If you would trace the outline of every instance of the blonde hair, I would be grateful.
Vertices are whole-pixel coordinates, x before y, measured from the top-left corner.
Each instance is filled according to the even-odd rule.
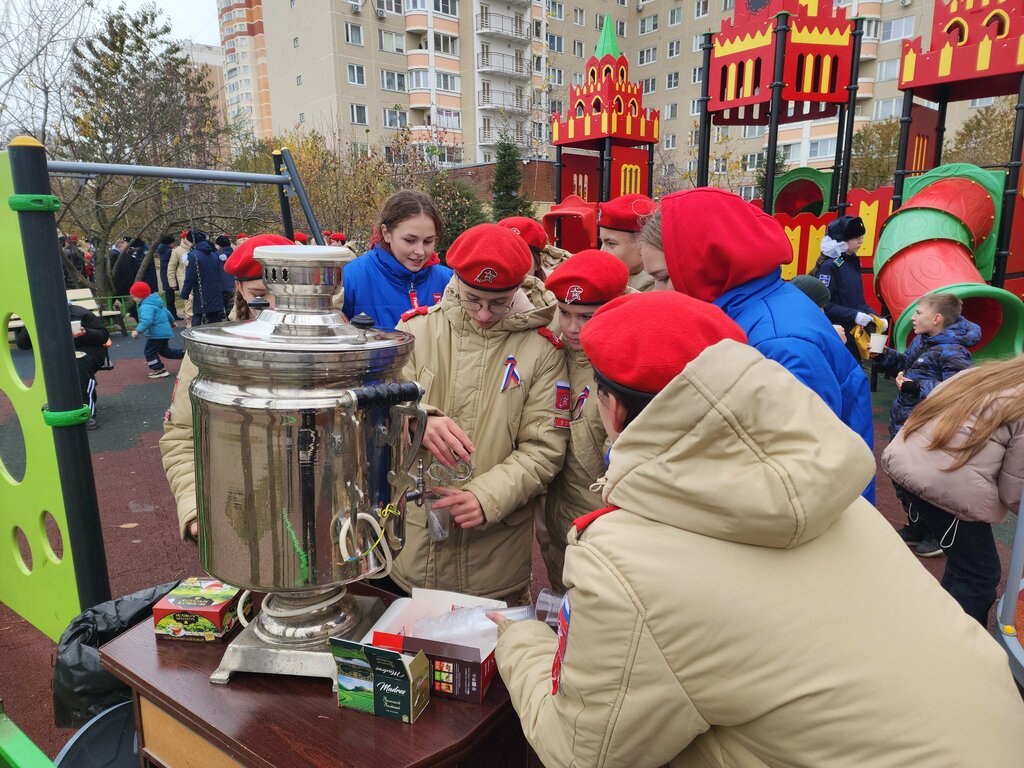
[[[949,327],[960,319],[962,311],[962,302],[960,298],[950,293],[940,293],[936,294],[927,294],[918,299],[918,304],[930,307],[933,312],[942,316],[944,329]]]
[[[662,236],[662,210],[659,208],[645,218],[643,226],[639,234],[639,240],[659,250],[664,250]]]
[[[995,431],[1004,425],[1024,419],[1024,355],[1009,360],[987,363],[975,369],[958,374],[939,390],[929,396],[912,411],[903,428],[907,436],[934,421],[934,429],[929,450],[946,450],[956,458],[948,471],[958,469],[966,464],[978,454]],[[966,440],[955,448],[950,446],[961,429],[972,415],[977,418]]]

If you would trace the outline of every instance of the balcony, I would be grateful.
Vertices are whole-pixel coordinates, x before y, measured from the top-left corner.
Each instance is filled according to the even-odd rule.
[[[532,65],[528,59],[517,57],[507,54],[481,52],[476,55],[477,71],[499,74],[511,78],[530,79],[532,75]]]
[[[500,140],[505,140],[510,141],[518,147],[529,149],[532,145],[532,140],[531,136],[528,132],[515,130],[511,131],[485,126],[478,129],[478,134],[479,144],[484,145],[494,145]]]
[[[875,79],[858,79],[858,90],[856,96],[857,100],[870,99],[874,98]]]
[[[475,31],[481,35],[515,40],[527,42],[531,39],[532,26],[530,20],[519,17],[512,17],[491,13],[482,13],[475,16]]]
[[[481,109],[491,109],[517,113],[527,114],[532,111],[532,100],[529,96],[505,91],[477,91],[477,106]]]

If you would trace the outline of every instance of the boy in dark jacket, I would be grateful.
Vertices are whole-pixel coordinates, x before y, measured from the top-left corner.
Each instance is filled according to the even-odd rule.
[[[973,359],[968,347],[976,345],[981,339],[981,328],[961,316],[962,302],[954,294],[927,294],[919,299],[912,320],[915,337],[903,354],[888,347],[875,358],[876,365],[887,373],[896,375],[896,382],[899,392],[890,410],[889,433],[894,437],[917,404],[924,400],[936,385],[973,365]],[[926,557],[941,555],[942,551],[938,544],[911,515],[912,510],[907,510],[910,521],[899,533],[908,544],[917,545],[916,554]]]
[[[149,378],[163,378],[169,375],[160,357],[181,360],[184,356],[184,349],[170,348],[169,343],[173,335],[174,320],[172,315],[165,307],[159,295],[151,292],[148,285],[143,282],[137,282],[130,288],[130,295],[138,302],[139,312],[139,325],[131,332],[133,338],[145,333],[148,337],[145,348],[145,358],[150,369]]]
[[[219,255],[215,252],[205,233],[198,230],[190,230],[187,239],[194,244],[193,249],[189,252],[184,282],[181,292],[182,299],[193,298],[192,319],[192,326],[221,322],[225,320],[224,301],[222,290],[222,277],[223,269]]]

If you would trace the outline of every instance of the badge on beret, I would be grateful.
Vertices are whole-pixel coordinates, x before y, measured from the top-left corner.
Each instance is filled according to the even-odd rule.
[[[819,278],[823,284],[827,287],[830,285],[831,275],[826,274],[824,275],[819,275]]]
[[[515,356],[507,356],[505,370],[500,391],[505,392],[509,387],[513,385],[517,387],[521,386],[521,381],[520,376],[516,368],[517,362]]]
[[[570,304],[574,302],[581,301],[583,293],[583,288],[575,283],[567,289],[566,295],[564,301],[565,303]]]
[[[558,638],[557,647],[552,666],[552,695],[557,694],[560,683],[560,670],[566,649],[567,640],[571,611],[571,609],[568,592],[564,597],[558,616]]]
[[[478,283],[486,282],[487,283],[493,283],[498,277],[498,272],[494,269],[489,267],[483,269],[477,276],[474,281]]]
[[[558,381],[556,384],[555,409],[557,413],[554,420],[554,426],[561,428],[568,428],[570,420],[569,416],[571,409],[571,387],[568,381]]]

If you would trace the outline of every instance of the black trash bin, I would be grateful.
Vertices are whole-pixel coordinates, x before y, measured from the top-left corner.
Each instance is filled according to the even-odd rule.
[[[113,706],[130,700],[129,688],[100,667],[99,647],[151,616],[153,606],[179,582],[170,582],[103,603],[86,610],[73,620],[63,634],[58,645],[53,677],[54,722],[57,727],[77,729]]]
[[[97,715],[78,731],[55,758],[56,768],[137,768],[139,761],[133,702],[127,701],[116,705]]]

